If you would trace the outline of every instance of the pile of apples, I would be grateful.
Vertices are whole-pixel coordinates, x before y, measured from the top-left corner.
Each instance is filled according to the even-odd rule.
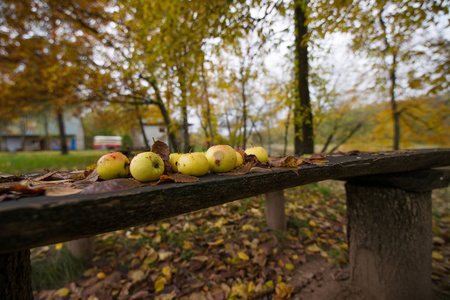
[[[169,162],[174,172],[178,172],[185,175],[196,176],[202,176],[210,172],[221,173],[231,171],[243,164],[245,155],[255,155],[258,160],[263,163],[268,162],[268,155],[266,150],[262,147],[252,147],[245,150],[239,149],[234,149],[228,145],[216,145],[211,147],[205,152],[192,152],[184,154],[176,153],[171,153],[169,157]],[[143,152],[138,154],[130,161],[125,155],[120,152],[113,152],[102,156],[97,163],[97,171],[100,177],[105,180],[128,177],[131,173],[132,177],[141,182],[157,181],[164,173],[165,165],[163,160],[157,153],[151,152]]]

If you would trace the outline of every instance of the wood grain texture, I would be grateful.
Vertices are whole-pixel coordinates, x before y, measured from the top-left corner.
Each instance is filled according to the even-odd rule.
[[[0,253],[6,253],[90,236],[98,234],[145,224],[182,214],[248,197],[328,179],[340,179],[368,175],[410,171],[450,165],[450,149],[432,149],[397,154],[383,153],[368,153],[352,156],[328,157],[329,162],[322,165],[310,165],[302,167],[298,170],[298,175],[291,170],[281,169],[261,170],[264,172],[253,172],[245,175],[233,176],[211,174],[203,177],[198,183],[170,183],[153,186],[144,186],[128,190],[99,194],[75,195],[60,197],[32,197],[0,203]]]
[[[386,300],[410,300],[431,299],[432,288],[431,282],[432,227],[431,204],[431,190],[424,192],[409,192],[401,189],[353,183],[348,182],[346,186],[347,198],[347,214],[349,245],[349,261],[352,285],[364,291],[369,299]]]
[[[17,252],[4,254],[0,254],[0,299],[23,300],[33,299],[31,283],[31,269],[30,250],[23,250]]]

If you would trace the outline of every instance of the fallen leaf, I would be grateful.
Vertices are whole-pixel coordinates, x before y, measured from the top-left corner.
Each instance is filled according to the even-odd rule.
[[[177,298],[177,293],[174,291],[172,291],[172,292],[159,295],[158,294],[155,298],[155,300],[173,300]]]
[[[88,185],[93,183],[97,181],[99,176],[96,168],[95,169],[89,172],[87,176],[83,179],[75,182],[76,185]],[[96,165],[94,166],[96,167]]]
[[[71,187],[62,185],[60,186],[56,186],[50,187],[45,189],[45,195],[48,196],[61,196],[72,195],[80,193],[82,190],[83,189],[78,189]]]
[[[160,291],[164,290],[165,286],[165,279],[166,278],[163,277],[159,278],[159,279],[155,281],[154,285],[155,289],[155,293],[162,292]]]
[[[59,171],[51,171],[53,172],[48,172],[43,175],[42,175],[38,177],[33,178],[34,181],[44,181],[44,180],[49,178],[53,175],[57,173]]]
[[[128,278],[132,280],[134,282],[139,282],[145,279],[146,275],[145,275],[144,271],[140,270],[130,270],[128,273]]]
[[[290,296],[293,291],[293,287],[283,282],[279,282],[276,286],[275,289],[276,295],[278,298],[279,299],[285,299],[290,298]]]
[[[201,180],[198,177],[194,176],[186,175],[179,173],[173,173],[175,174],[171,174],[171,175],[174,180],[174,182],[179,183],[184,183],[197,182]]]
[[[119,179],[114,179],[103,181],[87,187],[87,188],[83,189],[80,194],[96,194],[117,191],[126,190],[135,188],[141,186],[142,184],[134,180],[130,179],[121,178]]]
[[[321,249],[316,245],[318,244],[313,244],[309,246],[305,249],[311,252],[318,253],[316,252],[321,252]]]
[[[60,297],[64,297],[68,295],[72,291],[68,288],[64,288],[66,287],[58,289],[55,293],[56,296]]]
[[[137,292],[130,296],[132,297],[128,298],[131,300],[138,299],[144,299],[149,296],[149,292],[146,290],[141,290]]]
[[[248,255],[247,254],[243,252],[239,252],[238,255],[239,258],[243,260],[245,260],[245,261],[250,259]]]
[[[173,257],[174,253],[175,252],[170,251],[167,251],[163,249],[162,248],[159,252],[158,250],[158,256],[159,260],[163,261],[168,260]]]
[[[442,254],[443,253],[436,252],[438,251],[433,251],[432,254],[432,258],[439,261],[443,260],[444,258]]]
[[[292,156],[288,156],[277,160],[271,161],[270,164],[273,167],[295,168],[297,168],[297,165],[298,167],[297,160]]]
[[[170,154],[170,150],[169,146],[165,143],[161,141],[157,140],[156,142],[155,140],[152,146],[151,151],[157,154],[161,157],[164,162],[164,174],[172,174],[173,172],[172,167],[169,161]]]
[[[213,242],[208,242],[208,245],[211,246],[217,246],[224,243],[224,239],[219,239]]]
[[[220,175],[244,175],[250,172],[251,169],[256,166],[259,162],[260,161],[249,160],[251,161],[248,161],[243,165],[234,170],[229,172],[219,173],[217,174]],[[254,156],[253,154],[252,156]]]

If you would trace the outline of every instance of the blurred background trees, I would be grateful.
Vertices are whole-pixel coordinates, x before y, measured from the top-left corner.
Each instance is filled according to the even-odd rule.
[[[167,140],[172,148],[187,151],[193,147],[205,147],[221,142],[244,148],[253,144],[266,146],[272,154],[284,154],[333,151],[354,148],[364,150],[449,146],[449,42],[448,5],[440,0],[414,1],[397,0],[385,1],[294,1],[242,0],[205,2],[198,0],[191,1],[83,0],[73,2],[46,0],[4,0],[0,6],[0,136],[7,134],[9,124],[20,124],[25,133],[29,118],[37,119],[42,128],[47,128],[50,119],[58,120],[61,145],[65,145],[64,117],[73,116],[81,119],[88,147],[94,135],[142,136],[144,146],[148,148],[152,142],[152,136],[145,136],[144,124],[163,123],[167,131]]]

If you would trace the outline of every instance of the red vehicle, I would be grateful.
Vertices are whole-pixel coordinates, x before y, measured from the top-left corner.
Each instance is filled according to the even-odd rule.
[[[122,137],[118,136],[95,136],[94,139],[93,144],[93,148],[96,149],[117,149],[121,148],[122,144]]]

